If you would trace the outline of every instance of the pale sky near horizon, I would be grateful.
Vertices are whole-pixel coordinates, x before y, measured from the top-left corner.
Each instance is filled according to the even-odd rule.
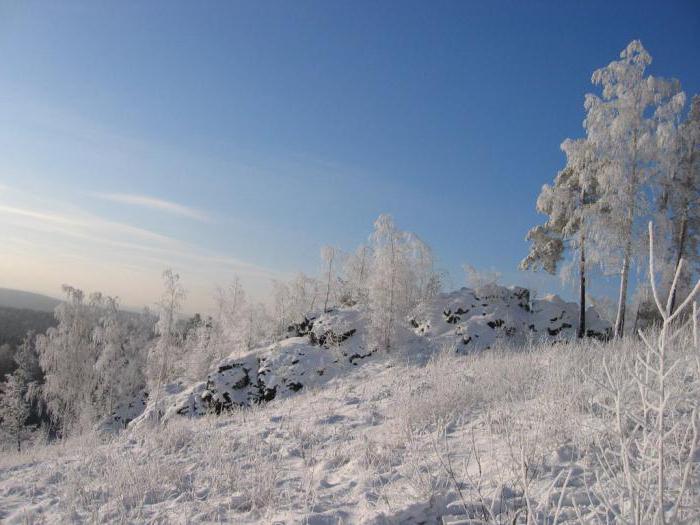
[[[328,243],[349,251],[367,238],[378,213],[391,212],[400,228],[417,232],[435,251],[439,267],[450,271],[449,288],[462,285],[461,263],[502,271],[504,281],[570,295],[555,278],[517,272],[517,262],[527,253],[526,230],[541,220],[533,210],[540,186],[552,179],[565,160],[558,146],[566,138],[583,136],[583,95],[596,89],[589,83],[592,71],[614,60],[631,39],[639,38],[654,58],[650,74],[678,77],[689,96],[700,91],[700,3],[691,1],[657,2],[328,2],[322,1],[206,2],[0,1],[0,286],[59,295],[61,283],[118,296],[129,306],[152,304],[160,293],[160,273],[168,266],[179,272],[189,293],[187,311],[208,310],[215,285],[225,285],[237,274],[253,297],[264,298],[272,279],[318,271],[320,246]],[[597,279],[593,290],[605,294],[617,281]]]

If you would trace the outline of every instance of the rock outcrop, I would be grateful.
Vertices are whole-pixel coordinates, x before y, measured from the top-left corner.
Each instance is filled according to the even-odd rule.
[[[159,396],[153,396],[147,405],[145,396],[131,404],[127,414],[124,410],[116,410],[112,426],[124,425],[127,419],[134,419],[133,426],[155,416],[162,421],[178,415],[190,417],[221,412],[289,396],[303,389],[314,388],[378,355],[377,350],[368,344],[368,322],[357,305],[322,313],[310,314],[287,330],[291,337],[240,356],[231,356],[215,364],[205,380],[189,386],[179,383],[166,385]],[[488,349],[498,344],[521,345],[531,341],[563,341],[576,337],[578,321],[578,306],[553,295],[531,301],[529,289],[491,285],[475,290],[466,288],[438,295],[431,303],[422,307],[405,322],[405,330],[399,335],[401,352],[432,353],[449,346],[462,353]],[[592,307],[587,312],[587,332],[590,337],[605,339],[611,336],[611,324],[601,319]],[[142,409],[137,418],[134,407]]]

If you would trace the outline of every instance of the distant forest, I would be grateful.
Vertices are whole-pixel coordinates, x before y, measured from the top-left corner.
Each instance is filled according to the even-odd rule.
[[[16,349],[30,330],[36,333],[45,333],[48,328],[58,324],[53,312],[5,307],[0,306],[0,377],[4,377],[7,373],[12,373],[16,366],[14,356]]]

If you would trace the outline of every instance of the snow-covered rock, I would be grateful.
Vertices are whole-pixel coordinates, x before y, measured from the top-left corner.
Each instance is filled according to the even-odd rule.
[[[131,422],[142,414],[148,405],[148,392],[142,390],[127,403],[116,407],[110,417],[104,419],[99,426],[98,429],[102,431],[113,432],[119,431],[127,427]]]
[[[167,385],[159,396],[152,396],[149,404],[132,424],[136,425],[157,415],[157,420],[166,420],[176,415],[191,417],[269,401],[319,386],[379,353],[368,342],[368,322],[358,307],[348,307],[309,316],[289,328],[290,337],[274,344],[254,350],[244,355],[232,355],[216,364],[204,380],[186,388],[180,384]],[[578,325],[578,306],[553,295],[532,301],[526,288],[489,285],[476,290],[465,288],[452,292],[440,294],[429,304],[425,305],[406,321],[401,343],[402,352],[428,354],[453,346],[458,354],[487,349],[497,344],[522,345],[529,341],[562,341],[575,337]],[[602,339],[610,337],[611,327],[590,307],[587,311],[587,334]],[[116,411],[122,424],[126,416]]]
[[[514,345],[523,345],[529,340],[539,341],[544,340],[559,341],[574,338],[578,328],[578,304],[564,301],[555,294],[531,302],[529,290],[521,287],[504,287],[496,285],[489,285],[476,290],[465,288],[452,292],[439,295],[429,307],[425,308],[410,320],[416,334],[424,336],[433,343],[454,344],[458,352],[490,348],[499,341]],[[593,308],[587,308],[587,336],[605,340],[610,337],[611,325],[602,319]]]

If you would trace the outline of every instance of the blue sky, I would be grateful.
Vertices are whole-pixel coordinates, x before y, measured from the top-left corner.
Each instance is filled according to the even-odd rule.
[[[515,266],[526,253],[525,233],[540,220],[533,208],[541,185],[552,179],[565,160],[558,147],[564,138],[582,136],[583,101],[593,70],[612,61],[631,39],[640,38],[654,59],[651,74],[679,77],[687,94],[700,93],[700,3],[693,1],[653,2],[82,2],[1,2],[0,7],[0,238],[0,285],[58,294],[62,282],[121,296],[127,304],[145,304],[157,299],[160,271],[169,264],[179,270],[190,292],[190,309],[204,308],[213,286],[239,274],[253,294],[263,295],[271,278],[316,271],[323,243],[350,249],[367,238],[377,214],[391,212],[401,228],[417,232],[433,247],[441,267],[450,272],[453,286],[462,285],[461,263],[503,271],[505,281],[559,291],[557,282],[518,272]]]

